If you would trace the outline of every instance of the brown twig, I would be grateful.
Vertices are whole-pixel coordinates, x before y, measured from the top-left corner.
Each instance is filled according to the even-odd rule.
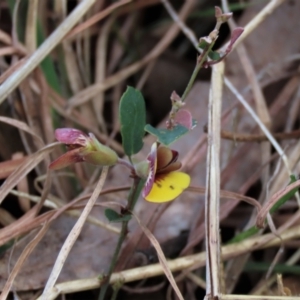
[[[235,133],[223,130],[221,130],[221,138],[229,140],[232,140],[236,142],[258,142],[267,141],[268,139],[265,135],[261,134],[247,134]],[[278,133],[274,133],[272,134],[275,139],[280,140],[299,139],[300,137],[300,130],[296,130],[291,132]]]

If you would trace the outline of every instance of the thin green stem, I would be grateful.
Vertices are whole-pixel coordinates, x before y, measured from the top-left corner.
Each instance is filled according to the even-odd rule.
[[[186,88],[181,98],[181,101],[184,102],[193,85],[196,78],[205,61],[206,61],[209,53],[212,49],[215,43],[216,39],[214,39],[208,47],[204,49],[202,53],[200,55],[197,60],[197,63],[193,72]]]
[[[113,286],[113,293],[111,299],[112,300],[116,300],[118,293],[123,284],[121,284],[121,282],[118,283]]]
[[[127,235],[128,229],[128,224],[129,220],[127,220],[122,222],[122,227],[118,242],[114,252],[108,272],[106,276],[106,282],[101,288],[100,293],[98,299],[100,300],[104,300],[105,294],[106,296],[107,288],[108,288],[111,275],[116,265],[119,254],[123,243]],[[127,205],[126,210],[128,213],[133,210],[136,203],[138,199],[145,182],[145,180],[139,178],[135,178],[134,181],[133,186],[132,186],[128,196],[128,201]],[[116,291],[117,294],[119,292],[117,291]],[[117,296],[114,296],[114,292],[113,297]]]
[[[122,158],[118,158],[118,159],[117,163],[121,165],[123,165],[130,169],[133,173],[135,170],[132,164],[128,161]]]
[[[182,102],[186,101],[185,100],[185,99],[190,91],[198,74],[198,73],[202,66],[202,64],[200,64],[197,62],[196,66],[189,81],[187,86],[181,98]]]

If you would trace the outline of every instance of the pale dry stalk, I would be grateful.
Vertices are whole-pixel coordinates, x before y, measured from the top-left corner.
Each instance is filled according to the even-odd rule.
[[[220,287],[220,249],[219,227],[220,191],[220,147],[221,115],[223,85],[224,67],[224,63],[222,62],[213,66],[211,87],[209,96],[208,115],[208,134],[207,139],[208,143],[207,152],[206,190],[205,201],[205,213],[206,235],[206,248],[207,258],[206,281],[207,281],[206,294],[217,298],[221,292]]]

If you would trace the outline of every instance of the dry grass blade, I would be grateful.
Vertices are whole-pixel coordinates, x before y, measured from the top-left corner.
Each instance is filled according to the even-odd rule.
[[[21,121],[14,119],[2,116],[0,116],[0,122],[3,122],[10,125],[15,127],[30,134],[35,138],[41,143],[41,146],[44,146],[44,143],[40,136],[39,136],[25,123]]]
[[[32,195],[28,193],[23,192],[14,190],[12,190],[11,189],[10,194],[27,199],[35,203],[38,203],[41,199],[41,197]],[[44,204],[44,208],[45,207],[52,209],[56,209],[58,208],[57,204],[56,204],[52,201],[48,199],[46,199]]]
[[[253,198],[240,194],[228,191],[221,190],[220,193],[221,197],[232,199],[241,200],[247,203],[256,207],[258,212],[261,210],[261,206],[259,202],[257,202],[257,200]]]
[[[186,26],[186,25],[181,19],[176,12],[171,4],[168,0],[160,0],[165,7],[171,17],[175,23],[179,26],[181,30],[185,35],[192,43],[197,50],[201,52],[202,50],[199,49],[199,42],[197,38],[191,29]]]
[[[10,160],[6,161],[0,163],[0,179],[4,179],[6,178],[18,167],[26,160],[26,157],[22,157],[24,158]]]
[[[109,224],[101,221],[94,217],[90,216],[88,216],[87,221],[88,222],[91,224],[92,224],[105,229],[111,232],[112,233],[119,235],[121,231],[120,230],[120,229]],[[80,216],[81,212],[82,211],[71,211],[69,212],[65,212],[69,215],[77,218],[78,217]]]
[[[78,237],[86,220],[96,201],[102,189],[105,182],[108,171],[108,167],[103,167],[101,175],[96,187],[95,188],[92,195],[84,209],[81,215],[69,234],[65,242],[60,251],[51,273],[47,282],[43,293],[41,299],[45,300],[49,299],[48,295],[54,286],[59,275],[67,258],[69,253]]]
[[[49,226],[49,224],[47,223],[43,225],[43,226],[32,241],[26,246],[18,260],[9,276],[8,280],[6,281],[5,285],[2,290],[1,297],[0,295],[0,300],[4,300],[7,299],[8,294],[10,290],[14,280],[21,268],[23,264],[27,258],[31,253],[42,238],[45,234]]]
[[[68,210],[70,210],[79,202],[83,200],[91,197],[91,195],[80,198],[78,198],[59,208],[55,211],[49,211],[41,215],[34,218],[38,207],[34,206],[33,208],[20,218],[13,223],[0,230],[0,247],[6,243],[10,240],[28,232],[33,229],[39,226],[43,223],[47,221],[51,222],[52,221]],[[97,221],[92,218],[91,221],[99,226],[118,234],[120,230],[108,224]],[[118,191],[130,190],[128,187],[122,187],[119,189],[115,189],[117,188],[103,190],[100,194],[103,195]],[[37,197],[34,199],[31,196],[31,200],[38,202],[41,202],[41,197]],[[17,194],[13,191],[9,192],[13,194]],[[106,204],[102,202],[102,206]],[[20,194],[24,197],[26,195]]]
[[[171,271],[168,265],[167,261],[159,243],[149,229],[144,226],[139,219],[136,214],[132,213],[138,222],[140,226],[145,234],[149,239],[151,243],[157,252],[158,257],[161,265],[165,274],[177,295],[180,300],[184,300],[184,299],[178,287]]]
[[[12,44],[12,40],[10,36],[5,32],[1,30],[0,31],[0,41],[4,43],[5,44],[10,45]]]
[[[99,34],[97,39],[96,50],[97,60],[96,58],[95,73],[95,82],[101,82],[105,80],[106,73],[107,55],[107,47],[109,38],[109,34],[112,26],[115,20],[115,16],[111,16],[106,22],[103,26],[102,30]],[[105,121],[103,117],[103,111],[105,99],[103,91],[101,92],[93,98],[92,102],[98,123],[103,132],[107,132]]]
[[[228,259],[244,253],[248,253],[254,249],[273,247],[281,243],[279,239],[272,234],[266,234],[264,235],[248,239],[236,244],[227,245],[222,247],[222,259]],[[164,271],[161,264],[153,264],[148,266],[140,267],[112,274],[110,284],[113,284],[119,282],[125,283],[152,277],[163,275]],[[56,299],[59,294],[65,294],[99,288],[103,282],[97,277],[95,278],[75,280],[69,282],[59,283],[49,291],[47,300]],[[186,269],[196,269],[205,266],[206,261],[205,252],[195,254],[167,261],[168,266],[172,272],[174,272]],[[296,226],[282,234],[282,239],[285,240],[300,238],[300,226]],[[291,297],[292,300],[299,300],[299,298]],[[263,243],[268,239],[268,243]],[[256,300],[261,300],[261,298],[257,298]],[[275,300],[283,300],[278,298]]]
[[[209,96],[208,123],[208,138],[207,161],[207,171],[205,205],[206,242],[207,258],[207,286],[206,293],[212,295],[212,297],[218,297],[220,290],[220,251],[219,228],[219,213],[220,205],[219,201],[220,197],[220,145],[221,115],[223,82],[224,66],[222,62],[212,67],[212,83]]]
[[[2,246],[6,243],[10,241],[10,240],[28,232],[38,227],[43,223],[49,220],[50,218],[54,213],[54,211],[50,211],[39,216],[35,218],[34,218],[36,214],[37,208],[37,206],[34,206],[33,208],[20,218],[18,219],[13,223],[5,227],[0,230],[0,246]]]
[[[4,47],[0,48],[0,57],[3,56],[9,55],[18,54],[18,52],[19,52],[17,48],[10,46],[6,47]]]
[[[260,85],[252,62],[248,54],[248,52],[244,44],[240,43],[236,48],[237,53],[245,74],[250,85],[255,104],[255,108],[258,116],[263,124],[270,130],[272,127],[272,122],[265,98]],[[258,201],[263,204],[266,200],[265,193],[266,188],[270,179],[270,166],[269,162],[271,157],[271,145],[268,140],[267,140],[259,145],[260,149],[260,157],[261,165],[266,165],[261,174],[261,180],[263,188]],[[231,261],[231,265],[227,267],[227,285],[226,283],[227,293],[231,293],[234,288],[247,260],[249,258],[246,254],[244,257],[240,257],[236,260]],[[225,12],[230,13],[228,2],[227,0],[222,0],[222,4]],[[228,21],[231,31],[238,27],[233,19],[229,19]],[[255,216],[254,211],[246,227],[247,228],[252,226]],[[276,230],[270,215],[269,217],[270,221],[269,224],[272,231],[276,234]],[[237,280],[232,279],[233,277]]]
[[[19,204],[22,210],[23,211],[25,212],[30,210],[30,200],[27,198],[20,196],[18,196],[18,198]],[[18,184],[17,186],[17,190],[22,192],[27,193],[29,192],[29,187],[27,178],[23,178]],[[13,160],[19,160],[23,158],[24,157],[23,153],[19,152],[16,153],[12,155]]]
[[[24,64],[25,64],[26,60],[26,58],[23,58],[21,59],[11,66],[4,72],[1,74],[0,79],[0,84],[2,84],[8,77],[9,79],[9,76],[15,72]]]
[[[0,87],[0,105],[7,97],[25,78],[29,74],[37,67],[40,63],[61,41],[70,30],[81,18],[89,9],[95,2],[97,0],[85,0],[80,2],[77,6],[71,13],[44,42],[27,60],[20,68],[18,72],[14,72]]]
[[[6,226],[10,225],[11,224],[16,221],[16,218],[10,214],[7,210],[0,208],[0,221],[1,225]]]
[[[167,48],[177,35],[180,29],[178,28],[177,24],[174,24],[165,35],[150,52],[143,58],[139,61],[132,64],[113,75],[109,77],[104,81],[98,84],[94,84],[85,89],[73,97],[68,101],[69,109],[71,109],[84,103],[90,100],[100,92],[102,92],[112,87],[121,81],[127,78],[137,72],[143,67],[161,55],[166,48]],[[179,17],[183,20],[188,16],[189,12],[194,8],[195,1],[186,1],[182,8],[180,12]]]
[[[238,201],[243,201],[257,208],[258,212],[259,211],[261,210],[261,206],[259,202],[254,198],[248,197],[250,196],[245,196],[245,195],[233,192],[224,190],[220,190],[220,194],[221,198],[232,199]],[[202,187],[190,186],[187,190],[191,192],[197,193],[201,195],[205,195],[206,191],[206,188]]]
[[[289,185],[285,188],[281,190],[274,194],[271,198],[262,208],[260,212],[257,217],[257,220],[256,225],[261,228],[265,227],[264,226],[264,221],[268,213],[275,203],[281,198],[295,188],[300,186],[300,180],[298,180],[293,183]]]
[[[222,129],[221,134],[222,139],[225,139],[232,140],[235,142],[259,142],[266,141],[267,139],[266,135],[260,134],[242,134],[223,130]],[[276,139],[281,140],[295,139],[299,139],[300,137],[300,130],[296,130],[289,132],[273,133],[273,137]]]
[[[12,189],[34,168],[43,160],[44,160],[47,155],[53,151],[55,147],[56,147],[61,144],[59,143],[53,143],[36,152],[36,153],[28,157],[23,164],[18,167],[6,180],[2,185],[0,188],[0,203],[1,203],[10,191]]]
[[[75,28],[69,33],[67,37],[70,38],[88,28],[94,24],[105,18],[105,17],[109,15],[115,10],[121,6],[122,6],[131,2],[133,1],[131,0],[124,0],[122,1],[118,1],[118,2],[113,4],[104,10],[96,14],[83,23],[82,23]]]
[[[247,51],[243,43],[239,43],[241,44],[236,48],[240,61],[252,90],[256,107],[257,114],[263,124],[270,130],[272,125],[272,123],[270,115],[265,98],[256,75],[255,70]],[[260,144],[261,152],[261,161],[262,165],[270,160],[271,152],[271,146],[269,142],[264,142]],[[270,165],[267,165],[264,169],[262,173],[262,181],[263,187],[267,185],[270,175]],[[232,18],[228,22],[232,32],[237,26]],[[227,0],[222,0],[223,6],[226,13],[230,12],[229,11]],[[259,200],[264,204],[265,198],[264,197]]]
[[[30,54],[34,52],[36,49],[37,44],[36,37],[36,29],[38,9],[38,0],[31,0],[33,1],[29,1],[28,5],[27,16],[26,21],[27,19],[25,38],[25,44],[27,49]]]
[[[292,175],[291,169],[290,169],[288,160],[283,150],[279,144],[273,137],[270,132],[266,127],[261,121],[249,104],[228,79],[225,76],[224,80],[226,85],[241,103],[259,126],[260,128],[267,137],[273,146],[281,157],[284,163],[289,175]]]
[[[282,4],[285,0],[272,0],[251,20],[244,28],[244,32],[234,44],[232,48],[233,51],[250,33],[251,33],[269,16],[270,16],[275,9]],[[222,48],[223,52],[228,46],[230,42],[226,43]]]

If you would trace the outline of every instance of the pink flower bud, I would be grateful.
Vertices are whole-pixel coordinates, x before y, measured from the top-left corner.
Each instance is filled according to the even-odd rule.
[[[97,165],[104,166],[111,166],[117,164],[118,157],[115,151],[106,146],[102,144],[97,140],[93,134],[88,135],[81,131],[76,129],[70,128],[60,128],[55,131],[55,136],[57,140],[61,142],[66,144],[68,151],[50,164],[49,168],[53,170],[60,169],[68,166],[74,163],[81,162],[86,162]]]

